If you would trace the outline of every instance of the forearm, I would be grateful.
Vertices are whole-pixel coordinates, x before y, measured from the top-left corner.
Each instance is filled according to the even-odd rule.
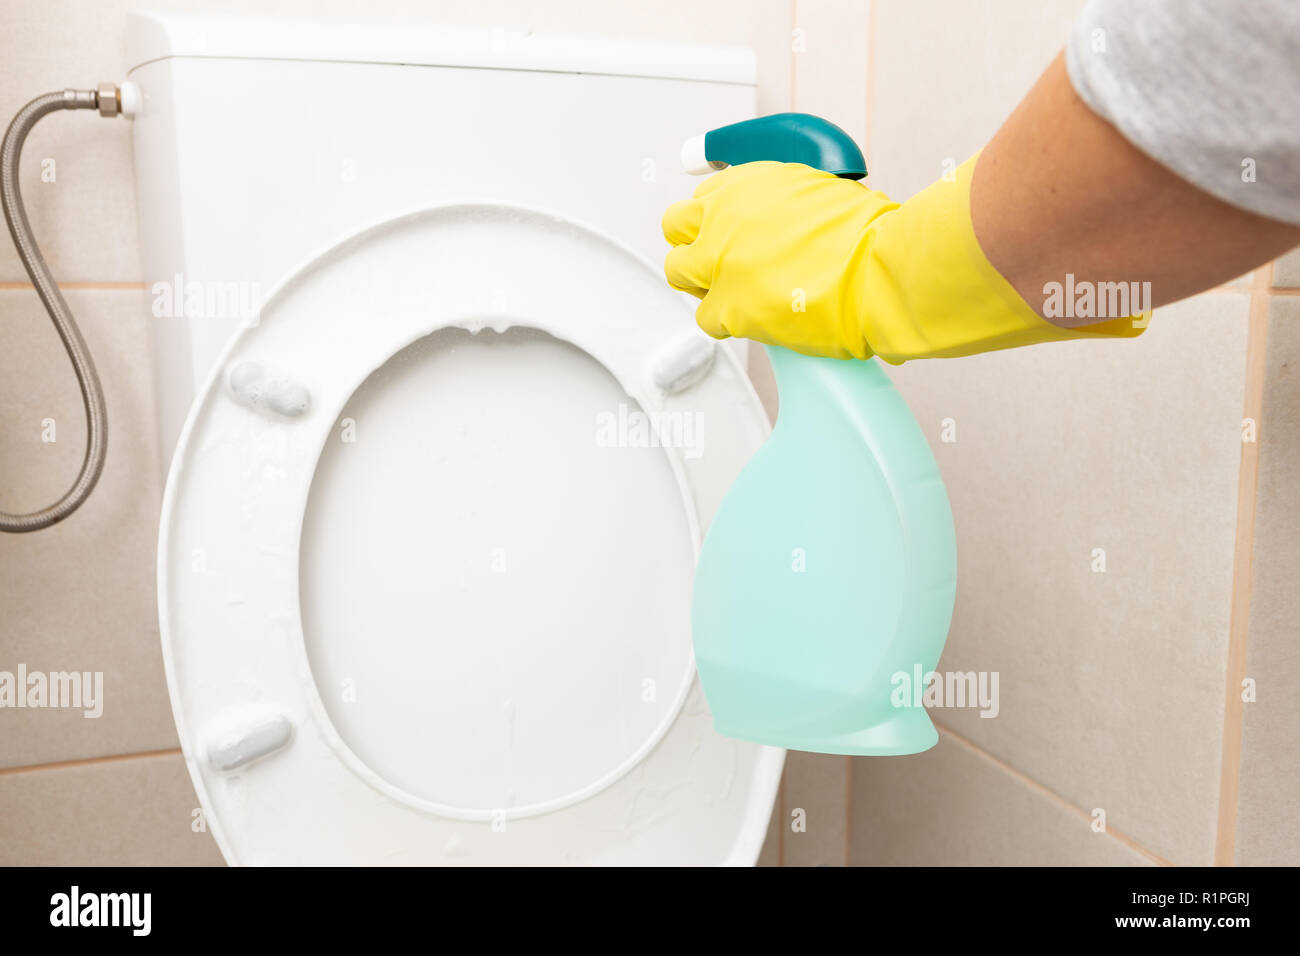
[[[1043,316],[1048,283],[1081,282],[1150,282],[1152,307],[1181,299],[1237,277],[1300,243],[1300,228],[1249,213],[1211,196],[1141,153],[1079,98],[1070,84],[1063,57],[1059,55],[980,155],[971,184],[971,219],[985,256],[1038,314]],[[1046,316],[1059,325],[1073,327],[1095,322],[1097,318]]]

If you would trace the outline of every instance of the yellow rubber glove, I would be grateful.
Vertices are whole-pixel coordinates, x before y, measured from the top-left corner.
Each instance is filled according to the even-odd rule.
[[[867,358],[874,354],[893,364],[924,357],[952,357],[1043,342],[1092,337],[1129,337],[1141,334],[1147,322],[1129,316],[1068,330],[1041,319],[984,257],[970,221],[970,183],[977,156],[958,167],[954,181],[938,181],[901,205],[857,182],[797,164],[752,162],[718,172],[699,186],[693,198],[673,204],[663,218],[664,235],[673,246],[664,264],[669,285],[703,299],[696,313],[700,328],[716,338],[736,336],[782,346],[810,355]]]

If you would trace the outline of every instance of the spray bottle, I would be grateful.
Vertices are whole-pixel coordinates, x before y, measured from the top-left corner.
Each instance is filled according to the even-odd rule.
[[[771,437],[747,464],[724,499],[706,535],[695,575],[692,614],[695,655],[702,686],[720,735],[791,749],[856,756],[917,753],[937,743],[937,733],[921,703],[926,684],[938,662],[951,620],[956,580],[955,534],[946,489],[921,428],[877,360],[819,358],[768,346],[781,404]],[[701,173],[756,160],[798,162],[856,180],[867,175],[862,154],[847,134],[829,122],[806,114],[786,113],[735,123],[686,142],[681,154],[688,171]]]

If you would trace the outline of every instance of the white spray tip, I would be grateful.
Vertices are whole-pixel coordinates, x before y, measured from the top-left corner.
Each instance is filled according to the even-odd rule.
[[[705,150],[705,135],[698,135],[687,140],[683,143],[680,156],[683,167],[687,173],[694,175],[701,175],[711,173],[726,167],[726,163],[711,163],[707,160]]]

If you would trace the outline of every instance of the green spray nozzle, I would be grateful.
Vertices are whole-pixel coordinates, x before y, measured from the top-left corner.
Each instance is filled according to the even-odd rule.
[[[867,173],[864,157],[852,138],[841,128],[820,117],[802,113],[780,113],[736,123],[710,131],[704,136],[704,154],[710,165],[735,165],[762,160],[804,164],[849,179],[862,179]]]

